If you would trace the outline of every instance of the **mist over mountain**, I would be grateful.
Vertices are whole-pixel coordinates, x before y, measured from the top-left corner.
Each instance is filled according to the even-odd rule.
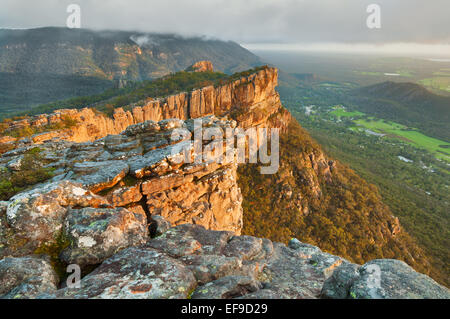
[[[99,93],[115,85],[122,85],[128,81],[138,81],[157,78],[176,71],[183,70],[197,61],[209,60],[214,63],[216,70],[231,74],[262,64],[259,58],[236,43],[197,37],[187,38],[171,34],[163,34],[115,31],[94,31],[83,29],[73,29],[48,27],[44,28],[18,30],[0,29],[0,111],[16,112],[18,107],[26,109],[34,105],[71,97]],[[23,93],[25,86],[27,90]]]

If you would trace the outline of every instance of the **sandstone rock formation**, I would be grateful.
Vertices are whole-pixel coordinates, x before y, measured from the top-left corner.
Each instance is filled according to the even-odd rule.
[[[268,127],[279,127],[283,130],[290,117],[289,112],[283,112],[279,96],[275,89],[278,81],[278,71],[274,68],[266,67],[250,75],[217,87],[209,86],[186,93],[181,93],[161,99],[150,99],[143,101],[141,106],[136,106],[130,111],[125,111],[121,108],[115,109],[112,119],[90,108],[65,110],[58,110],[51,114],[43,114],[22,120],[9,123],[9,127],[6,131],[28,126],[33,127],[44,127],[50,124],[61,123],[66,117],[77,121],[77,125],[70,129],[33,136],[32,139],[35,143],[39,143],[56,138],[74,142],[91,142],[109,135],[118,135],[131,125],[151,120],[157,122],[162,120],[175,118],[183,120],[192,119],[213,115],[220,116],[236,114],[236,118],[240,126],[245,128],[262,126],[266,124],[273,124]]]
[[[82,265],[95,264],[124,247],[140,244],[147,236],[147,219],[154,215],[162,216],[175,226],[186,223],[198,224],[214,230],[227,230],[239,235],[242,228],[242,196],[236,180],[236,160],[222,163],[193,161],[196,154],[193,150],[194,124],[174,119],[157,122],[148,121],[128,127],[121,135],[110,135],[97,141],[78,144],[61,141],[57,142],[50,141],[40,144],[42,159],[55,169],[55,176],[48,182],[34,187],[13,197],[4,207],[4,236],[5,245],[0,246],[0,256],[22,256],[30,254],[44,245],[55,244],[61,232],[72,245],[62,253],[62,261]],[[235,128],[236,122],[212,117],[204,118],[204,125],[222,130]],[[30,145],[14,150],[3,155],[1,163],[9,163],[11,157],[20,159],[23,154],[36,145],[30,141]],[[174,131],[181,128],[192,135],[188,139],[175,136]],[[215,142],[206,140],[203,145],[205,150]]]
[[[10,200],[5,218],[5,237],[1,240],[7,244],[0,246],[0,256],[22,256],[31,253],[43,245],[56,242],[68,213],[71,209],[124,207],[130,212],[150,215],[161,215],[174,225],[193,223],[202,225],[209,229],[231,231],[239,235],[242,228],[242,198],[236,179],[236,163],[194,163],[183,165],[176,164],[172,153],[176,147],[192,148],[192,142],[183,140],[173,141],[171,136],[174,129],[185,127],[193,131],[192,119],[202,117],[205,126],[214,126],[223,131],[226,127],[275,126],[284,130],[291,115],[282,108],[276,88],[277,82],[277,70],[265,67],[247,76],[216,88],[208,87],[188,93],[181,93],[161,100],[149,101],[141,107],[135,107],[132,111],[116,110],[113,118],[109,118],[91,109],[73,110],[61,110],[49,115],[41,115],[11,123],[10,129],[26,126],[39,127],[57,123],[69,118],[79,122],[72,130],[53,131],[17,141],[4,140],[14,144],[14,149],[3,154],[0,159],[1,169],[18,170],[26,153],[39,146],[45,167],[54,169],[55,177],[47,184],[34,186],[30,191],[19,194]],[[84,202],[76,202],[74,193],[85,198]],[[220,120],[213,117],[204,118],[214,113],[224,117]],[[237,122],[226,120],[234,114]],[[103,191],[103,196],[93,195]]]
[[[198,72],[212,72],[214,71],[213,64],[209,61],[198,61],[191,66],[187,68],[187,71]]]
[[[5,258],[0,261],[0,298],[5,299],[26,299],[35,297],[40,294],[53,292],[57,287],[59,279],[55,272],[48,261],[45,257],[27,256],[29,257],[17,258]]]

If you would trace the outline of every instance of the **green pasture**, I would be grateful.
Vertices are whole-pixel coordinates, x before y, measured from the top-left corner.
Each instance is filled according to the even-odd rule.
[[[423,79],[419,81],[419,83],[429,88],[436,90],[440,90],[450,92],[450,76],[439,76],[441,77],[436,77]]]
[[[392,122],[380,120],[376,120],[372,118],[354,120],[354,122],[358,125],[379,133],[386,134],[391,137],[395,137],[421,148],[425,149],[433,153],[436,157],[450,162],[450,144],[444,141],[427,136],[414,129],[407,128],[406,126]]]
[[[365,114],[361,112],[357,111],[347,111],[341,108],[338,108],[329,113],[338,117],[351,117],[364,116]]]

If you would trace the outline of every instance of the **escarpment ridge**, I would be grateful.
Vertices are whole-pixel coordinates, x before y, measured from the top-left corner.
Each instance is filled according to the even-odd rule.
[[[297,131],[290,115],[282,106],[276,89],[277,69],[265,67],[216,87],[210,86],[160,99],[150,100],[129,110],[117,109],[111,118],[92,109],[63,110],[10,123],[11,130],[23,127],[41,127],[43,132],[30,138],[4,137],[3,143],[13,147],[0,156],[0,168],[3,174],[15,177],[31,170],[50,172],[47,179],[37,175],[35,184],[15,189],[15,194],[0,203],[0,298],[322,298],[449,298],[449,291],[399,260],[375,260],[362,266],[322,251],[317,247],[292,239],[288,246],[254,236],[242,236],[246,214],[254,216],[275,204],[290,213],[293,220],[321,213],[313,204],[324,199],[329,187],[343,188],[342,167],[328,158],[307,140],[293,136],[295,149],[282,141]],[[221,132],[243,128],[278,128],[284,133],[281,139],[282,159],[280,171],[267,179],[252,176],[250,171],[239,171],[235,157],[231,162],[194,161],[194,119],[202,122],[201,129],[212,129]],[[404,233],[396,219],[387,212],[377,215],[382,206],[375,206],[356,218],[375,224],[373,232],[366,234],[374,241],[380,239],[384,243],[394,241]],[[67,264],[78,264],[86,274],[79,289],[64,288],[64,271]],[[51,124],[65,122],[68,117],[77,121],[73,127],[53,130]],[[217,149],[217,141],[211,139],[202,141],[202,151]],[[271,190],[270,202],[256,195],[267,187]],[[381,277],[374,289],[371,274],[374,266]],[[285,232],[284,216],[278,216],[283,224],[273,231]],[[174,134],[180,128],[193,134],[189,136]],[[243,185],[244,177],[251,178],[251,183]],[[348,213],[339,206],[341,215]],[[292,161],[283,161],[283,157],[289,157]]]
[[[242,128],[263,126],[272,123],[281,128],[285,127],[288,120],[287,113],[281,114],[282,106],[278,94],[275,89],[278,82],[278,70],[270,67],[263,67],[248,76],[233,80],[224,85],[203,87],[189,92],[184,92],[159,99],[149,99],[127,111],[122,108],[116,108],[111,118],[91,108],[58,110],[51,114],[43,114],[7,123],[8,127],[4,131],[5,136],[12,131],[23,128],[41,128],[60,123],[67,119],[75,120],[77,124],[67,129],[37,134],[31,138],[34,142],[38,143],[55,138],[76,142],[94,141],[109,134],[114,135],[119,134],[131,125],[148,121],[159,121],[174,118],[183,120],[199,118],[210,115],[234,117]]]

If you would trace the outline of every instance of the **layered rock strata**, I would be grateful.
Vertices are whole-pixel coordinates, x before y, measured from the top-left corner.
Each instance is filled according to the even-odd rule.
[[[49,133],[39,134],[32,137],[33,142],[40,143],[55,138],[76,142],[82,142],[93,141],[109,135],[119,134],[131,125],[151,120],[156,122],[167,119],[175,118],[183,120],[194,119],[211,115],[215,115],[221,117],[225,115],[233,115],[241,127],[246,128],[251,127],[270,126],[284,128],[283,124],[287,123],[290,116],[288,112],[283,111],[279,96],[275,89],[278,82],[278,69],[266,67],[250,75],[217,87],[209,86],[194,90],[187,93],[181,93],[161,99],[149,99],[140,106],[134,106],[130,112],[120,108],[115,109],[112,119],[90,108],[58,110],[51,114],[43,114],[18,121],[10,122],[5,134],[12,130],[25,127],[45,127],[46,125],[60,123],[68,118],[76,121],[77,125],[69,129]]]
[[[64,141],[48,141],[39,145],[41,160],[54,170],[55,175],[50,181],[36,186],[11,198],[4,206],[3,244],[0,248],[0,256],[12,255],[17,256],[30,254],[43,245],[56,242],[61,230],[73,245],[65,251],[62,259],[68,263],[97,264],[103,256],[109,256],[125,246],[142,243],[146,235],[144,231],[148,228],[147,219],[157,215],[165,218],[174,225],[189,223],[200,225],[213,230],[224,230],[240,234],[242,227],[242,196],[236,180],[237,163],[233,156],[228,162],[196,161],[197,154],[194,150],[194,126],[192,122],[174,119],[158,122],[149,121],[130,126],[121,134],[108,136],[100,140],[80,144]],[[20,162],[29,150],[36,148],[36,144],[30,143],[5,154],[0,159],[0,165],[7,165],[13,161]],[[236,122],[212,117],[202,118],[203,127],[221,131],[236,128]],[[215,152],[215,141],[204,140],[202,150]],[[84,248],[100,246],[93,256],[83,256]],[[192,135],[185,138],[173,133],[181,129]]]

